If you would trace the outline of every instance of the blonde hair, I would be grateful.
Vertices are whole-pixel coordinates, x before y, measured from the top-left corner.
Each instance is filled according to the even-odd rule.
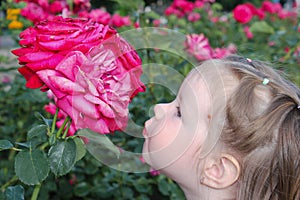
[[[215,60],[206,62],[211,66],[213,65],[220,70],[221,68],[222,73],[219,82],[215,76],[213,80],[215,86],[209,86],[211,91],[213,91],[212,98],[213,103],[212,114],[220,115],[211,120],[217,120],[218,127],[223,126],[219,134],[213,134],[218,138],[218,142],[234,152],[238,155],[242,170],[238,184],[237,199],[246,200],[251,200],[255,199],[264,200],[300,200],[300,111],[299,107],[300,103],[300,91],[295,85],[283,78],[277,71],[261,61],[255,61],[234,55],[233,55],[221,60]],[[218,90],[216,85],[220,85],[221,83],[224,91],[222,96],[218,97]],[[212,80],[212,77],[205,77],[208,73],[204,73],[203,77],[207,80]],[[269,82],[268,84],[261,84],[266,77]],[[231,78],[231,84],[225,81]],[[210,126],[215,130],[214,125]]]

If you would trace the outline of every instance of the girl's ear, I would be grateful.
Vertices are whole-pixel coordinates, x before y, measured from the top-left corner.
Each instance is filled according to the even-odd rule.
[[[222,154],[217,158],[210,158],[209,156],[205,162],[204,168],[201,179],[200,180],[201,184],[202,184],[215,189],[220,189],[228,187],[232,185],[238,180],[240,173],[240,165],[237,159],[233,156],[229,154]]]

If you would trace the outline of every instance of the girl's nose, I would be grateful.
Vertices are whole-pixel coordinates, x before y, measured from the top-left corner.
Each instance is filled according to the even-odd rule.
[[[157,120],[161,119],[165,116],[166,110],[166,105],[164,104],[158,104],[154,106],[154,111],[155,117]]]

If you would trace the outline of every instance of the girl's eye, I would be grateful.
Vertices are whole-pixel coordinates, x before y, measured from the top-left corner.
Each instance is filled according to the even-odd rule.
[[[181,113],[180,108],[179,106],[176,107],[177,111],[177,117],[181,117]]]

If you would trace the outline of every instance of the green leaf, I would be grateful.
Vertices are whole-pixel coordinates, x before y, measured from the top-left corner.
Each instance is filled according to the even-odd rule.
[[[61,141],[57,141],[55,145],[51,147],[48,153],[49,156],[50,166],[51,171],[56,175],[54,176],[61,176],[66,174],[72,169],[75,164],[77,155],[76,149],[76,145],[74,141],[75,140],[69,139],[67,140]]]
[[[77,154],[76,155],[76,162],[80,160],[84,157],[86,153],[86,149],[84,143],[80,138],[76,137],[75,139],[74,137],[74,141],[76,145]]]
[[[6,200],[24,200],[24,189],[21,185],[17,185],[15,186],[11,186],[6,189],[5,194]]]
[[[43,139],[43,141],[47,141],[44,139],[47,139],[47,130],[48,126],[46,125],[39,125],[35,126],[28,131],[27,136],[27,140],[29,140],[35,137],[38,137]]]
[[[274,32],[273,26],[272,28],[267,22],[263,21],[257,21],[259,22],[255,22],[251,25],[250,30],[251,32],[256,33],[260,33],[273,34]]]
[[[35,185],[40,183],[44,180],[45,180],[48,175],[50,169],[48,160],[43,152],[37,149],[36,150],[30,151],[23,151],[18,153],[15,159],[15,172],[16,174],[22,182],[28,185]]]
[[[90,184],[89,186],[86,182],[82,182],[78,184],[77,184],[74,189],[75,193],[76,196],[83,197],[89,194],[91,188]]]
[[[37,112],[35,112],[36,119],[37,118],[41,120],[45,123],[46,126],[50,127],[52,123],[53,120],[52,119],[48,119],[44,117],[41,113]]]
[[[158,181],[158,188],[161,193],[166,196],[170,195],[169,194],[169,185],[165,178],[160,178]]]
[[[0,140],[0,151],[3,150],[9,149],[13,147],[13,144],[8,140]]]

